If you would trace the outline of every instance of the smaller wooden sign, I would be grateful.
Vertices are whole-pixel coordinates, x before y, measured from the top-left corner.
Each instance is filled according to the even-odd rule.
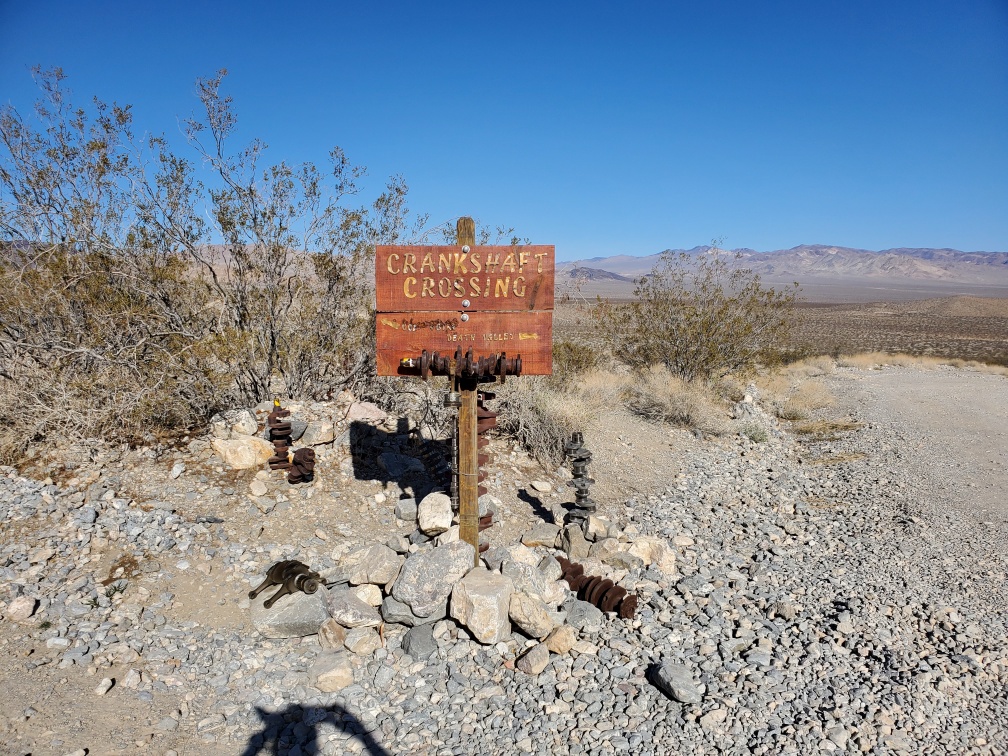
[[[468,320],[462,321],[459,311],[421,312],[378,313],[376,325],[377,347],[377,370],[379,375],[404,375],[416,372],[399,367],[402,357],[418,357],[424,349],[452,358],[459,347],[464,354],[470,347],[477,357],[505,352],[508,357],[522,356],[522,375],[547,375],[552,373],[552,311],[540,311],[519,313],[503,312],[467,312]]]

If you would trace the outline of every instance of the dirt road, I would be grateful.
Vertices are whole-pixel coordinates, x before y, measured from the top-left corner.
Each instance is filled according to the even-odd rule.
[[[921,509],[938,512],[952,506],[967,520],[1004,525],[1008,520],[1008,378],[965,369],[945,368],[926,370],[907,368],[886,368],[877,370],[840,371],[831,378],[831,385],[838,398],[838,409],[851,412],[886,431],[901,448],[903,461],[920,480],[932,501],[920,501]]]

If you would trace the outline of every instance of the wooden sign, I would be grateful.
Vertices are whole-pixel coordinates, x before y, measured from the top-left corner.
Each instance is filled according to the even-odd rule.
[[[459,347],[464,354],[470,347],[477,358],[505,353],[509,357],[522,356],[522,375],[552,374],[552,313],[554,302],[555,248],[547,245],[500,246],[445,246],[380,246],[376,247],[377,371],[384,376],[410,374],[399,366],[404,358],[418,358],[423,350],[452,357]]]

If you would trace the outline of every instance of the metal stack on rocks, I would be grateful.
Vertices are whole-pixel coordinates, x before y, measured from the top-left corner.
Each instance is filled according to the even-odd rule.
[[[490,461],[490,454],[483,451],[489,446],[489,439],[485,437],[490,430],[497,427],[497,413],[484,406],[486,401],[495,398],[495,393],[482,391],[477,393],[477,433],[479,437],[477,443],[478,496],[483,497],[487,492],[487,488],[483,484],[487,477],[485,467]],[[488,512],[478,518],[478,532],[483,532],[492,526],[493,512]],[[480,553],[484,552],[490,547],[488,543],[481,541],[478,548]]]
[[[267,418],[267,427],[269,434],[269,440],[274,444],[274,455],[267,460],[271,470],[288,470],[291,466],[289,455],[291,441],[292,425],[289,417],[291,411],[282,408],[279,398],[275,398],[273,408]]]
[[[617,585],[611,580],[596,576],[584,575],[584,566],[569,561],[562,557],[556,557],[562,569],[561,578],[566,581],[570,589],[577,594],[578,598],[591,604],[606,612],[615,612],[623,619],[633,619],[638,605],[638,596],[628,593],[626,589]]]
[[[570,440],[565,445],[565,454],[570,459],[573,478],[569,483],[575,490],[574,510],[569,511],[566,518],[567,524],[580,526],[583,531],[586,527],[588,519],[596,510],[596,504],[589,494],[590,487],[595,481],[588,476],[587,468],[592,459],[592,453],[584,445],[584,440],[582,432],[573,432]]]
[[[313,479],[315,460],[315,451],[310,448],[299,448],[293,454],[293,456],[288,474],[288,482],[292,484],[297,484],[311,482]]]

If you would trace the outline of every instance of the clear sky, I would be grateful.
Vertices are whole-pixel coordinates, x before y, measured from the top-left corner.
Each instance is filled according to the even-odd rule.
[[[352,161],[367,165],[376,186],[389,174],[402,173],[410,187],[411,207],[438,221],[468,213],[491,225],[508,224],[535,243],[554,243],[560,260],[625,253],[641,255],[723,239],[726,246],[768,250],[815,242],[875,249],[902,246],[952,247],[967,250],[1008,251],[1008,0],[841,0],[834,2],[477,2],[137,2],[0,0],[0,99],[26,111],[37,94],[28,71],[33,64],[64,67],[75,95],[133,103],[136,126],[178,140],[177,119],[196,111],[194,80],[225,66],[244,138],[258,136],[268,142],[273,161],[323,161],[331,145],[342,146]]]

